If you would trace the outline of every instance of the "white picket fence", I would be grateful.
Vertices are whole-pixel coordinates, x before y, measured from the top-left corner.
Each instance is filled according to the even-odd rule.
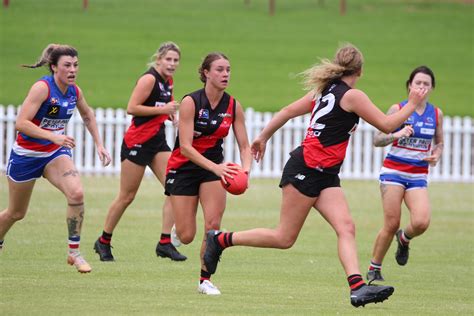
[[[104,144],[112,156],[112,162],[110,166],[102,167],[95,152],[95,148],[92,138],[86,130],[78,113],[74,114],[67,128],[67,134],[73,136],[76,141],[74,156],[75,165],[82,174],[107,175],[118,175],[120,171],[120,152],[122,139],[125,131],[130,123],[131,117],[122,109],[98,108],[95,112],[100,134],[103,138]],[[473,126],[473,119],[469,117],[444,117],[444,151],[441,161],[430,172],[430,181],[474,182],[474,146],[472,142]],[[341,179],[377,179],[380,168],[388,147],[380,148],[372,145],[375,129],[361,120],[357,131],[352,137],[341,173]],[[309,120],[309,116],[295,118],[290,121],[272,137],[267,146],[267,152],[262,162],[258,164],[253,164],[252,177],[279,177],[290,152],[301,143]],[[12,105],[6,106],[0,105],[0,174],[5,172],[9,154],[16,135],[14,126],[18,108]],[[259,113],[250,108],[246,110],[246,122],[249,139],[252,140],[271,119],[273,113]],[[233,161],[239,163],[239,152],[232,132],[225,140],[224,145],[225,161]],[[176,132],[173,126],[167,121],[166,126],[167,140],[171,148],[174,143]]]

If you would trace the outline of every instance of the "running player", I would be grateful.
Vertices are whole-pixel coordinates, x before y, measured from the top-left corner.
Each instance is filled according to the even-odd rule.
[[[351,134],[355,131],[360,117],[380,129],[387,132],[394,130],[398,126],[414,111],[426,94],[425,90],[412,90],[407,105],[398,112],[388,116],[383,114],[370,100],[364,92],[354,88],[361,76],[363,60],[361,52],[352,45],[346,45],[338,50],[333,61],[325,59],[319,64],[305,71],[306,85],[311,91],[277,113],[254,141],[251,147],[252,153],[257,162],[263,158],[268,139],[290,119],[311,112],[311,120],[302,145],[294,150],[284,168],[280,184],[283,193],[279,225],[274,229],[259,228],[247,231],[226,233],[213,230],[208,232],[204,261],[209,273],[214,274],[221,254],[225,248],[235,245],[287,249],[294,244],[310,210],[313,206],[333,228],[338,238],[338,254],[349,283],[351,304],[357,307],[370,303],[383,301],[393,293],[394,288],[390,286],[368,286],[364,281],[359,270],[355,238],[355,227],[338,176]]]
[[[80,273],[86,273],[92,271],[91,267],[82,256],[79,249],[81,231],[84,215],[84,202],[83,189],[79,174],[73,163],[71,149],[75,147],[75,141],[73,137],[65,135],[65,128],[77,106],[84,123],[95,143],[97,152],[104,166],[108,165],[111,159],[100,138],[93,110],[88,105],[80,88],[75,84],[79,67],[78,54],[76,49],[68,45],[50,44],[44,50],[40,59],[35,65],[22,65],[33,69],[45,65],[52,75],[43,77],[33,85],[23,103],[16,120],[16,127],[18,134],[10,155],[7,170],[9,189],[9,206],[0,213],[0,245],[3,245],[3,241],[6,234],[15,222],[22,219],[26,215],[31,195],[36,179],[44,177],[65,195],[67,202],[67,222],[69,246],[67,261],[70,265],[74,265]]]
[[[413,70],[406,83],[408,92],[421,88],[427,89],[428,93],[423,100],[417,107],[414,113],[409,116],[402,126],[392,133],[377,132],[373,145],[382,147],[391,144],[391,148],[384,161],[380,176],[380,186],[384,215],[384,225],[377,235],[373,250],[373,256],[370,263],[367,275],[368,280],[384,281],[381,270],[384,257],[389,248],[394,236],[398,245],[395,257],[398,264],[403,266],[407,263],[409,254],[409,244],[411,239],[424,233],[429,226],[431,214],[427,185],[427,178],[430,165],[435,166],[440,159],[443,149],[443,115],[441,110],[428,102],[429,94],[435,86],[435,76],[431,69],[425,66],[420,66]],[[405,229],[399,229],[401,216],[401,205],[404,201],[410,212],[410,221]],[[394,105],[389,109],[388,114],[398,113],[406,106],[407,100]],[[434,139],[434,147],[430,147]]]
[[[180,104],[173,99],[173,76],[179,64],[181,52],[178,46],[172,42],[166,42],[161,44],[157,52],[153,55],[149,70],[140,77],[131,95],[126,111],[133,116],[131,125],[126,132],[122,143],[121,160],[120,192],[112,203],[109,209],[102,234],[94,244],[94,249],[99,255],[101,261],[114,261],[114,257],[111,251],[111,242],[113,233],[127,207],[131,204],[136,195],[144,175],[145,170],[148,165],[162,185],[164,185],[166,165],[171,151],[166,141],[164,124],[167,119],[176,120],[175,114]],[[183,261],[187,259],[184,255],[180,254],[171,242],[171,230],[174,223],[170,200],[166,198],[163,207],[162,231],[160,240],[156,247],[156,255],[162,257],[167,257],[174,261]]]
[[[219,229],[226,204],[226,192],[219,181],[226,176],[231,176],[236,173],[237,166],[223,162],[223,141],[232,126],[239,148],[243,171],[248,173],[251,166],[251,154],[246,131],[244,114],[241,104],[230,95],[225,92],[230,80],[230,64],[228,59],[223,53],[210,53],[205,58],[199,70],[201,81],[205,84],[204,88],[186,95],[181,102],[178,135],[173,152],[167,166],[166,188],[166,194],[170,195],[173,208],[177,234],[182,243],[189,244],[194,239],[196,232],[196,214],[199,201],[203,209],[204,219],[204,231]],[[205,244],[205,237],[202,243],[200,255],[201,259],[201,271],[198,292],[210,295],[219,295],[221,291],[210,282],[211,275],[206,269],[202,260]]]

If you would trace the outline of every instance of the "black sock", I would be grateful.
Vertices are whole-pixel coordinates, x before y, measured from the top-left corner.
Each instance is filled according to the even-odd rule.
[[[160,239],[159,244],[163,245],[168,244],[172,243],[171,242],[171,236],[170,234],[166,234],[162,233]]]
[[[102,235],[99,239],[99,243],[100,242],[103,244],[110,244],[111,242],[112,236],[113,235],[108,233],[104,231],[103,231]]]
[[[210,280],[211,276],[212,275],[208,272],[201,269],[200,278],[200,283],[202,283],[206,280]]]
[[[366,285],[366,284],[360,274],[354,274],[352,275],[351,275],[347,278],[351,291],[353,291],[357,290]]]

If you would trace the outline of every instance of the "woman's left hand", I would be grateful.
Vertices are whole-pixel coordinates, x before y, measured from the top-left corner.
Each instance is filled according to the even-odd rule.
[[[107,150],[102,146],[98,146],[97,149],[98,154],[103,166],[105,167],[105,166],[109,165],[111,161],[111,157]]]
[[[440,157],[436,155],[431,154],[431,155],[424,158],[423,161],[427,161],[429,164],[429,165],[433,167],[436,166],[437,162],[438,162]]]

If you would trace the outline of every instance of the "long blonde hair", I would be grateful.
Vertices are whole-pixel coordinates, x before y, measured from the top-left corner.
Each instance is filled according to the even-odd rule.
[[[68,45],[56,44],[49,44],[43,51],[40,57],[36,63],[28,65],[29,64],[22,64],[21,67],[32,68],[37,68],[42,66],[46,66],[53,75],[53,70],[51,66],[53,65],[57,66],[57,64],[61,56],[70,56],[74,57],[78,56],[77,50],[73,47]]]
[[[363,56],[359,49],[351,44],[343,44],[337,51],[333,60],[325,59],[321,59],[319,64],[317,64],[301,73],[304,79],[303,80],[304,85],[307,90],[315,90],[316,93],[320,93],[329,83],[344,76],[352,75],[358,72],[362,69],[363,61]]]
[[[157,59],[159,59],[163,57],[167,54],[168,51],[175,51],[181,58],[181,53],[180,49],[176,43],[169,41],[167,42],[162,43],[155,53],[151,56],[150,60],[152,60],[147,64],[149,68],[150,67],[155,67]]]

